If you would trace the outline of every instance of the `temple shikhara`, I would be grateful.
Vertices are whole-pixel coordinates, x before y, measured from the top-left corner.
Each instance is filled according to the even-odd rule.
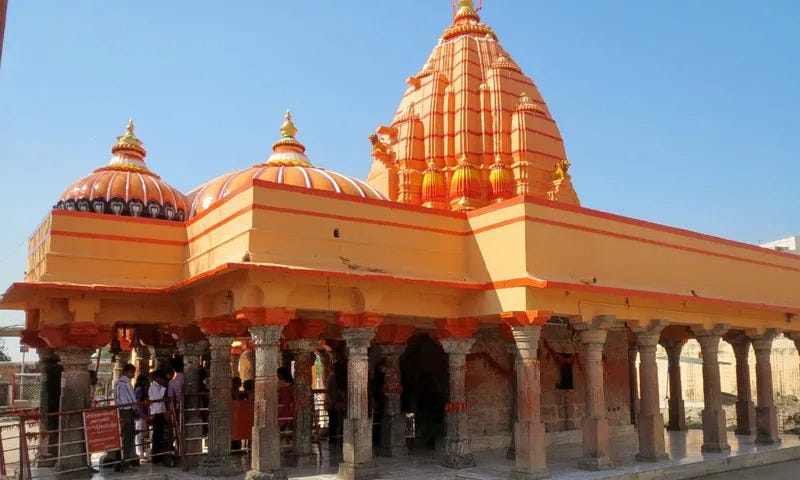
[[[695,338],[702,348],[702,451],[729,451],[717,356],[722,340],[738,349],[737,431],[765,444],[780,442],[770,364],[772,340],[782,333],[800,345],[800,260],[797,256],[583,207],[573,186],[564,140],[543,96],[468,0],[457,1],[453,19],[419,69],[407,77],[394,118],[379,120],[364,145],[364,180],[344,175],[304,153],[302,118],[275,111],[274,139],[265,139],[263,156],[185,193],[160,176],[131,120],[112,145],[110,162],[86,160],[87,176],[53,195],[54,207],[30,239],[25,280],[11,285],[0,299],[0,308],[25,311],[24,343],[37,350],[43,365],[42,412],[79,412],[89,407],[89,363],[97,349],[111,345],[121,366],[132,361],[143,374],[183,355],[185,406],[198,405],[204,365],[208,363],[207,439],[184,441],[185,464],[203,476],[245,473],[250,478],[286,478],[287,458],[300,463],[317,452],[319,424],[311,391],[340,365],[346,368],[346,416],[342,423],[338,479],[369,479],[381,476],[377,457],[403,457],[426,448],[449,470],[480,467],[479,451],[508,449],[513,479],[548,477],[548,453],[555,435],[575,435],[583,450],[574,466],[589,470],[612,469],[626,454],[640,462],[666,460],[668,430],[685,430],[679,359],[684,342]],[[251,357],[255,394],[248,469],[240,470],[232,454],[231,382],[240,369],[231,357]],[[86,466],[81,413],[66,413],[44,427],[59,431],[40,440],[40,464],[68,473]],[[294,417],[289,449],[283,447],[276,369],[289,361],[294,374]],[[669,392],[657,379],[656,346],[669,354]],[[183,439],[203,437],[198,413],[186,420]],[[749,347],[755,351],[756,390],[751,392]],[[382,408],[374,408],[375,382],[381,382]],[[659,401],[669,395],[668,422],[663,419]]]

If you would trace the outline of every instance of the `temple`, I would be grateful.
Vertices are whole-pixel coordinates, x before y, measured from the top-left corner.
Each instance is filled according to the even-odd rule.
[[[302,119],[275,113],[276,140],[264,157],[183,194],[156,174],[131,121],[111,149],[112,159],[66,189],[30,239],[25,281],[12,284],[0,299],[0,308],[25,311],[24,343],[36,348],[43,363],[61,366],[60,379],[44,368],[44,385],[59,381],[60,410],[77,412],[88,404],[89,358],[99,347],[113,345],[121,364],[134,358],[143,372],[177,354],[185,356],[186,394],[198,392],[200,359],[210,357],[207,454],[192,457],[200,474],[214,476],[232,473],[230,407],[232,347],[243,344],[253,353],[256,397],[248,478],[285,478],[277,418],[278,398],[274,373],[287,354],[294,358],[297,415],[291,455],[311,455],[311,378],[315,355],[347,365],[347,401],[339,479],[376,478],[375,457],[408,455],[408,412],[416,418],[414,447],[437,450],[444,466],[457,470],[475,465],[475,451],[504,448],[514,457],[514,479],[546,478],[549,434],[574,432],[582,441],[581,469],[613,469],[616,447],[633,442],[640,462],[665,459],[665,429],[685,429],[679,358],[683,343],[695,338],[703,349],[703,451],[720,453],[729,449],[717,358],[720,341],[731,342],[741,354],[738,426],[764,444],[779,442],[770,360],[772,340],[781,332],[800,345],[800,260],[798,256],[586,208],[573,188],[563,139],[543,97],[468,0],[458,0],[453,20],[419,70],[408,78],[393,120],[370,135],[363,159],[372,163],[365,182],[323,167],[325,160],[308,158],[301,138]],[[62,416],[57,449],[40,449],[58,459],[55,468],[68,471],[84,462],[80,414]],[[656,346],[663,345],[670,357],[669,420],[665,426],[658,403],[667,393],[657,380]],[[378,362],[385,368],[385,404],[376,433],[368,396]],[[755,351],[757,388],[750,392],[749,348]],[[199,451],[199,441],[185,447]]]

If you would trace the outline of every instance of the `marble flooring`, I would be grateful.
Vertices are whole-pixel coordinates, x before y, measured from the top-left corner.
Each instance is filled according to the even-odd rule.
[[[548,447],[548,468],[552,479],[560,480],[613,478],[619,480],[677,480],[791,460],[800,459],[800,438],[793,435],[782,436],[782,443],[777,445],[757,445],[752,436],[739,436],[729,433],[730,453],[701,453],[702,432],[696,429],[686,432],[666,432],[667,450],[670,456],[669,460],[651,463],[637,462],[628,454],[629,448],[618,445],[614,459],[616,467],[611,470],[591,472],[579,469],[577,465],[581,454],[581,446],[577,444],[561,444]],[[489,451],[475,454],[477,467],[455,471],[440,466],[433,451],[412,451],[408,458],[396,459],[379,457],[375,459],[381,479],[392,480],[420,479],[429,480],[484,480],[508,478],[513,466],[513,461],[507,459],[505,451]],[[340,453],[323,445],[314,465],[302,467],[287,467],[286,471],[290,479],[315,480],[335,480]],[[140,480],[145,478],[171,480],[198,480],[203,477],[175,468],[168,468],[144,464],[133,472],[125,474],[101,473],[95,474],[93,480],[135,478]],[[230,478],[241,479],[243,475]]]

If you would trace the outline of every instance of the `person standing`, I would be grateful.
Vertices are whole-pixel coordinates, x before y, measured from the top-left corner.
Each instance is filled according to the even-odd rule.
[[[164,456],[167,450],[166,439],[166,412],[165,397],[167,381],[165,373],[159,369],[152,372],[152,380],[149,388],[150,412],[153,424],[151,446],[151,463],[155,464],[160,463],[164,460]]]
[[[114,401],[119,411],[121,430],[122,449],[118,458],[120,462],[117,469],[122,470],[129,466],[138,466],[139,463],[135,448],[135,436],[136,398],[131,383],[136,371],[136,367],[131,364],[126,364],[123,368],[120,377],[115,386],[114,393]]]
[[[148,398],[150,383],[149,376],[142,374],[137,377],[134,392],[137,402],[139,415],[135,422],[136,428],[136,450],[139,457],[144,456],[146,452],[145,445],[147,427],[149,422],[149,415]]]

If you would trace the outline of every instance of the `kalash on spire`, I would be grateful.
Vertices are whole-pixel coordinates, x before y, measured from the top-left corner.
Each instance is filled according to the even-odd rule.
[[[391,125],[379,127],[371,136],[373,164],[368,176],[368,183],[391,199],[404,203],[459,211],[470,210],[519,195],[528,195],[576,205],[579,201],[568,172],[569,163],[558,127],[534,82],[526,76],[500,44],[492,27],[482,24],[474,0],[453,1],[453,21],[443,34],[419,72],[405,80],[408,85]]]

